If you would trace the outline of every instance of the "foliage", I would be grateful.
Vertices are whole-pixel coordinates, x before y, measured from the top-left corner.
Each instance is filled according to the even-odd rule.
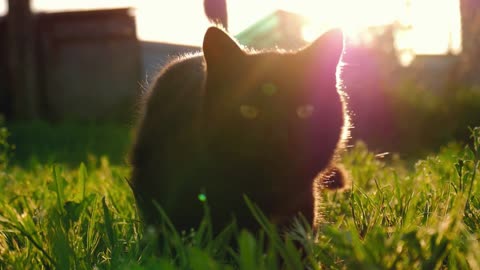
[[[452,141],[456,141],[465,143],[469,141],[469,130],[465,127],[480,126],[480,90],[471,88],[459,89],[452,89],[442,92],[435,92],[413,85],[406,84],[397,89],[393,89],[388,93],[387,98],[393,115],[392,120],[395,131],[395,138],[385,138],[385,144],[390,144],[390,150],[397,151],[412,155],[424,154],[433,151],[437,151],[442,146]],[[395,141],[394,146],[391,141]]]
[[[60,162],[71,167],[75,167],[82,162],[91,163],[98,162],[98,158],[102,156],[108,156],[110,163],[122,165],[126,163],[125,157],[132,137],[131,126],[111,123],[104,123],[100,124],[92,122],[86,123],[65,122],[56,124],[53,124],[41,121],[31,123],[15,122],[8,125],[11,134],[9,141],[17,146],[13,162],[23,166],[27,166],[39,162],[43,164],[51,164]]]
[[[10,134],[7,128],[5,127],[4,122],[2,115],[0,115],[0,170],[5,169],[7,166],[12,154],[15,147],[8,141]]]
[[[144,232],[135,210],[133,197],[125,180],[129,172],[127,166],[111,164],[106,156],[96,162],[75,166],[60,164],[44,164],[36,161],[14,164],[4,169],[0,175],[0,232],[0,269],[227,269],[478,269],[480,265],[479,227],[480,221],[480,187],[478,171],[480,160],[480,127],[470,131],[475,135],[470,146],[450,145],[442,148],[439,153],[416,162],[414,168],[408,168],[403,161],[394,156],[388,160],[382,159],[367,150],[365,144],[359,143],[344,156],[344,161],[354,181],[353,188],[346,193],[325,193],[323,200],[324,223],[315,235],[302,220],[297,220],[285,237],[269,223],[252,201],[248,205],[264,230],[256,233],[240,230],[233,224],[218,235],[212,235],[208,214],[196,230],[180,233],[166,219],[159,229],[147,228]],[[159,206],[159,215],[165,215]]]

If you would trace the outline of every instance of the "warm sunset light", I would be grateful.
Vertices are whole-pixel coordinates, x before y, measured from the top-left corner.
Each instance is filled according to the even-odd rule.
[[[0,0],[0,269],[265,269],[480,269],[480,0]]]
[[[394,22],[412,29],[397,34],[397,47],[422,54],[439,54],[449,51],[456,53],[461,49],[459,5],[457,0],[339,0],[335,1],[319,0],[244,0],[240,1],[227,1],[228,5],[230,31],[234,34],[238,33],[264,16],[278,9],[282,9],[298,13],[309,19],[311,23],[304,28],[304,35],[307,40],[313,39],[328,28],[339,27],[343,28],[347,35],[353,36],[370,26],[384,25]],[[203,1],[199,0],[158,1],[148,0],[137,1],[129,0],[111,0],[105,1],[83,0],[58,1],[54,0],[32,0],[33,8],[38,11],[44,11],[118,7],[129,6],[134,7],[137,17],[138,36],[142,39],[196,45],[200,45],[205,31],[209,24],[203,12]],[[0,6],[0,12],[5,9],[6,1],[1,1]]]
[[[375,0],[353,1],[349,0],[331,1],[324,0],[320,1],[301,0],[303,1],[283,1],[282,7],[305,16],[312,22],[307,33],[316,29],[336,27],[340,27],[348,34],[353,35],[365,29],[370,26],[383,25],[391,23],[398,19],[401,15],[403,0],[392,0],[388,1],[382,0]]]
[[[424,0],[420,1],[394,0],[374,0],[354,1],[350,0],[328,1],[324,0],[320,1],[303,0],[299,1],[282,1],[281,7],[304,15],[310,20],[311,24],[306,26],[303,34],[307,40],[313,39],[326,29],[333,27],[340,27],[352,38],[371,26],[378,26],[395,23],[411,29],[397,34],[397,48],[402,49],[413,49],[414,53],[425,54],[435,54],[450,51],[457,54],[461,49],[460,32],[460,14],[457,0]]]

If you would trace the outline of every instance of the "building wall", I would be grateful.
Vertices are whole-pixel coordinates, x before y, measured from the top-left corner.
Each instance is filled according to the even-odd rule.
[[[141,65],[139,44],[136,35],[134,18],[128,15],[125,9],[116,11],[96,11],[47,14],[38,17],[38,67],[40,91],[41,112],[44,117],[51,120],[77,119],[82,120],[112,120],[130,118],[134,111],[133,107],[139,91],[139,85]]]
[[[136,97],[138,84],[138,55],[129,53],[136,50],[136,46],[133,42],[95,41],[66,43],[54,50],[48,50],[45,65],[49,67],[45,74],[44,95],[48,117],[54,119],[72,118],[89,119],[114,119],[120,117],[132,109],[131,106]]]

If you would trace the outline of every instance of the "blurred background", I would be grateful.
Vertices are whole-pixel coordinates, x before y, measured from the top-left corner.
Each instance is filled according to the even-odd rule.
[[[155,74],[169,59],[187,52],[198,51],[206,29],[213,22],[222,24],[244,45],[257,49],[271,48],[294,49],[301,48],[332,27],[341,27],[346,35],[346,46],[342,62],[342,78],[353,118],[352,142],[361,139],[374,151],[396,152],[408,158],[425,154],[453,141],[469,141],[469,126],[480,126],[480,1],[476,0],[254,0],[105,0],[101,1],[87,0],[0,0],[0,113],[7,121],[13,143],[17,145],[17,157],[36,155],[38,159],[48,155],[50,160],[69,159],[72,153],[89,151],[117,155],[117,161],[128,146],[135,120],[137,99]],[[61,148],[54,157],[47,153]]]

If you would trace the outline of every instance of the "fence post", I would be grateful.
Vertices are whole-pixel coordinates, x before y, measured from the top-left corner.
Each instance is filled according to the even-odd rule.
[[[7,31],[8,67],[8,71],[11,89],[9,89],[12,99],[12,114],[15,119],[24,120],[30,120],[38,117],[37,100],[36,68],[35,53],[34,20],[30,7],[30,0],[8,0]]]

